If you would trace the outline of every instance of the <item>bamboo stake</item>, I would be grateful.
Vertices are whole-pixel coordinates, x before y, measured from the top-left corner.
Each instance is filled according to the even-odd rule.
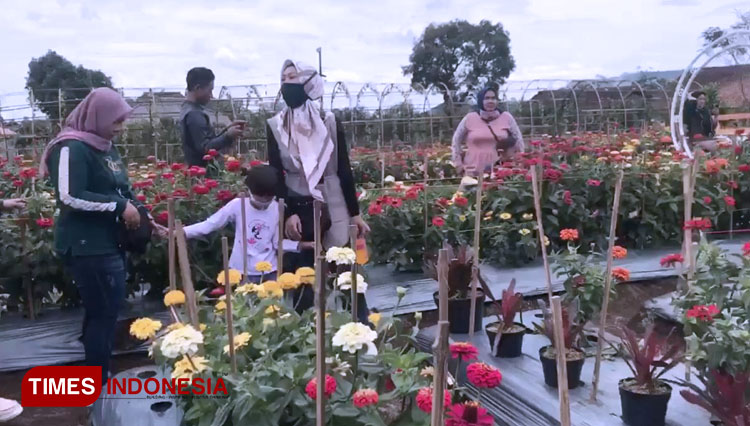
[[[278,231],[277,254],[277,278],[280,277],[283,272],[284,248],[283,250],[284,234],[285,201],[283,198],[279,198],[277,204],[278,202],[278,212],[279,222]]]
[[[358,322],[358,284],[357,280],[358,264],[356,261],[352,263],[351,270],[351,294],[352,322]],[[350,239],[350,245],[353,250],[356,250],[356,242],[358,234],[358,229],[356,225],[350,225],[349,229]]]
[[[316,410],[316,426],[325,426],[325,381],[326,373],[325,352],[326,348],[325,341],[325,299],[326,287],[324,269],[326,265],[325,259],[322,255],[322,237],[320,223],[321,217],[322,203],[316,199],[314,202],[314,222],[316,274],[315,293],[316,319],[316,369],[317,387]]]
[[[248,242],[247,237],[246,207],[246,197],[244,192],[240,194],[241,206],[241,217],[242,239],[243,239],[242,244],[243,256],[242,254],[243,264],[243,283],[247,280],[248,275],[247,254],[248,250],[247,249]]]
[[[433,394],[431,418],[431,426],[443,426],[444,401],[444,395],[446,384],[448,353],[449,353],[448,346],[449,326],[448,315],[448,284],[447,280],[448,270],[448,253],[447,249],[440,249],[438,257],[439,311],[438,332],[433,347],[434,366],[435,372],[433,379]]]
[[[183,289],[186,296],[186,301],[188,317],[192,326],[199,331],[198,311],[197,306],[197,300],[191,276],[190,266],[187,248],[186,239],[181,220],[175,219],[175,231],[177,251],[179,259],[179,264]]]
[[[561,300],[559,296],[554,296],[551,300],[552,312],[554,323],[555,346],[557,363],[557,377],[558,391],[560,406],[560,420],[561,426],[571,426],[571,420],[569,394],[567,376],[566,353],[563,334],[563,325]]]
[[[26,288],[26,295],[29,314],[29,320],[35,320],[36,316],[34,307],[33,282],[30,278],[28,273],[23,276],[23,282]],[[28,219],[22,219],[20,241],[21,239],[21,245],[24,252],[27,250],[27,237]],[[23,270],[29,271],[28,262],[28,256],[23,256],[21,260],[24,266]]]
[[[540,195],[541,190],[538,183],[537,168],[535,167],[530,170],[532,179],[532,185],[536,217],[537,218],[538,234],[541,248],[547,288],[548,297],[551,302],[553,295],[550,269],[545,242],[545,237],[542,218],[542,213]]]
[[[692,220],[692,208],[694,201],[694,191],[697,172],[700,156],[702,151],[698,150],[692,160],[689,160],[689,166],[683,169],[683,184],[684,214],[685,222]],[[694,280],[695,262],[693,251],[693,229],[684,229],[683,240],[684,259],[686,263],[684,266],[686,269],[686,281],[682,292],[687,293],[690,289],[693,278]],[[686,360],[685,365],[685,381],[691,381],[691,365],[690,360]]]
[[[169,286],[170,290],[176,290],[176,258],[175,235],[175,200],[171,196],[168,200],[168,260]]]
[[[609,236],[609,244],[607,256],[607,261],[603,302],[601,310],[595,366],[594,371],[593,386],[591,396],[591,401],[595,403],[597,396],[600,370],[602,358],[604,335],[606,324],[606,320],[610,298],[610,292],[612,281],[613,257],[613,249],[615,245],[616,235],[616,229],[618,217],[622,185],[624,174],[621,168],[616,181]]]
[[[233,374],[237,374],[237,365],[234,344],[234,339],[232,305],[232,285],[229,279],[228,252],[228,241],[226,236],[221,238],[222,244],[222,250],[224,275],[226,315],[226,319],[229,353],[231,365],[231,370]]]
[[[480,256],[479,258],[480,240],[480,230],[482,217],[482,202],[483,184],[484,172],[480,170],[478,181],[476,195],[475,219],[474,232],[474,239],[473,244],[474,256],[472,272],[472,282],[470,308],[469,329],[469,341],[473,339],[476,324],[475,324],[477,289],[478,283]]]

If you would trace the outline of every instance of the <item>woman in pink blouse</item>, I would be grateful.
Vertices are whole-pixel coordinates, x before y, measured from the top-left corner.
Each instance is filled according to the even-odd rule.
[[[476,176],[479,171],[486,171],[492,168],[498,160],[510,158],[515,152],[520,152],[524,150],[523,138],[519,128],[511,114],[498,108],[497,88],[487,87],[477,94],[478,111],[474,111],[466,115],[459,124],[454,134],[452,142],[452,157],[453,163],[459,173]],[[464,142],[466,146],[466,153],[462,154]]]

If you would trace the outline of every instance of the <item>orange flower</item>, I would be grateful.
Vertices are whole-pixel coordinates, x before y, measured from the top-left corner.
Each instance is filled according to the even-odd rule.
[[[627,255],[627,251],[628,250],[623,247],[616,245],[613,248],[613,258],[616,259],[622,259],[626,257]]]
[[[560,231],[560,238],[564,241],[575,241],[579,239],[579,234],[577,229],[564,229]]]
[[[616,280],[621,281],[626,281],[630,280],[630,271],[624,268],[620,267],[615,267],[612,271],[612,275]]]

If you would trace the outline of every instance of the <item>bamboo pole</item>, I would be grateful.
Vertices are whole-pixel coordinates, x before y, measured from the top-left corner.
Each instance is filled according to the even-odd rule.
[[[247,254],[248,250],[247,249],[248,241],[247,236],[246,203],[246,196],[244,192],[240,194],[241,208],[241,215],[242,243],[242,248],[243,252],[242,256],[243,262],[243,283],[247,280],[248,275]]]
[[[684,218],[685,222],[692,220],[692,208],[694,201],[694,192],[696,176],[700,157],[702,151],[698,150],[692,160],[689,160],[689,166],[683,169],[683,187],[684,209]],[[686,268],[686,279],[682,291],[686,294],[690,289],[693,278],[694,280],[695,262],[693,251],[693,229],[684,229],[683,234],[684,268]],[[691,364],[689,359],[685,361],[685,381],[691,381]]]
[[[181,220],[175,219],[175,229],[177,252],[179,259],[179,264],[181,275],[183,289],[186,296],[186,306],[189,320],[192,326],[199,331],[198,311],[197,306],[197,300],[192,280],[189,259],[187,249],[186,239]]]
[[[446,384],[448,353],[449,353],[448,346],[449,326],[448,315],[448,285],[447,281],[448,269],[448,251],[445,249],[440,249],[438,257],[439,310],[438,332],[433,347],[434,367],[432,403],[431,422],[431,426],[443,426],[444,400],[444,395]]]
[[[357,275],[359,267],[356,261],[352,263],[351,270],[351,298],[352,318],[352,322],[358,322],[358,288]],[[353,250],[356,250],[356,243],[358,235],[358,227],[355,225],[349,225],[350,245]]]
[[[320,223],[321,217],[322,203],[316,199],[314,202],[314,221],[316,277],[315,289],[316,323],[316,369],[317,387],[316,410],[316,426],[325,426],[325,382],[326,372],[325,353],[326,349],[325,340],[325,304],[326,288],[324,268],[326,267],[325,259],[322,255],[322,236]]]
[[[222,246],[222,252],[224,273],[225,297],[225,303],[226,307],[225,311],[226,315],[226,322],[229,352],[231,367],[232,374],[237,374],[237,365],[234,344],[234,337],[232,307],[232,285],[229,278],[228,253],[228,241],[226,236],[221,238]]]
[[[563,334],[563,325],[561,300],[559,296],[554,296],[551,300],[552,311],[554,326],[555,345],[557,364],[557,379],[560,408],[560,420],[561,426],[571,426],[571,420],[569,394],[567,376],[566,353]]]
[[[591,396],[591,401],[595,402],[597,397],[600,369],[601,365],[604,336],[606,325],[606,320],[610,298],[610,291],[612,283],[613,253],[616,237],[616,229],[618,218],[622,186],[624,171],[620,169],[616,180],[614,198],[610,225],[609,242],[605,280],[604,296],[600,316],[600,322],[598,332],[598,339],[592,391]]]
[[[30,320],[35,320],[36,316],[34,307],[33,282],[30,278],[30,271],[28,265],[28,256],[23,255],[21,261],[24,266],[23,269],[28,272],[23,277],[23,282],[26,288],[26,294],[29,317]],[[20,240],[21,240],[22,251],[25,252],[27,249],[28,219],[22,219]]]
[[[475,324],[477,289],[478,283],[480,258],[479,254],[480,244],[480,230],[482,217],[482,204],[483,186],[484,172],[480,170],[478,181],[476,195],[474,234],[473,246],[474,254],[472,273],[472,281],[470,307],[469,330],[469,341],[473,339],[476,324]]]
[[[168,200],[168,260],[169,286],[170,290],[176,290],[176,258],[175,235],[175,200],[171,196]]]
[[[542,218],[542,213],[540,195],[541,190],[538,183],[537,168],[533,166],[530,171],[531,172],[535,211],[537,220],[538,232],[545,274],[548,297],[551,302],[553,295],[549,262],[547,255],[547,251],[545,243],[545,237]]]
[[[284,249],[283,247],[285,228],[284,230],[285,219],[285,201],[283,198],[279,198],[277,204],[278,202],[278,217],[279,217],[277,249],[277,278],[280,277],[283,272]]]

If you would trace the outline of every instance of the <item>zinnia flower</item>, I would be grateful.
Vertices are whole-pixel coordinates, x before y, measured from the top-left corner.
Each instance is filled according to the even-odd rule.
[[[369,327],[359,322],[351,322],[342,326],[333,336],[332,343],[334,347],[340,346],[342,350],[347,351],[352,354],[356,353],[365,346],[367,346],[367,355],[377,355],[377,349],[373,342],[377,337],[377,333]]]
[[[467,198],[462,196],[457,196],[459,197],[454,197],[453,202],[454,200],[454,204],[458,206],[463,207],[468,205],[468,200]]]
[[[613,258],[616,259],[622,259],[626,257],[627,255],[627,251],[628,250],[623,247],[616,245],[613,248]]]
[[[378,393],[374,390],[370,389],[363,389],[354,393],[352,400],[354,405],[359,408],[362,408],[367,406],[374,405],[378,403],[379,397]]]
[[[225,300],[221,300],[217,302],[215,306],[215,310],[218,312],[224,311],[225,310],[227,305],[226,304]]]
[[[512,216],[511,214],[507,212],[504,212],[500,214],[500,219],[505,220],[509,220],[513,217]]]
[[[351,248],[345,247],[333,247],[327,250],[326,257],[326,262],[333,262],[339,265],[352,265],[356,260],[356,254]]]
[[[590,179],[587,181],[587,185],[597,187],[601,185],[601,181],[592,179]]]
[[[41,218],[36,220],[37,225],[41,228],[48,228],[53,226],[54,222],[52,218]]]
[[[422,411],[426,413],[431,413],[432,409],[433,390],[432,387],[423,387],[417,392],[416,399],[417,407]],[[444,392],[444,406],[446,407],[450,406],[451,402],[451,397],[450,392],[446,389]]]
[[[383,213],[383,209],[381,204],[375,203],[370,204],[370,205],[368,209],[368,214],[372,216],[376,216],[381,214]]]
[[[229,269],[228,273],[229,279],[229,283],[233,286],[238,284],[242,280],[242,275],[240,271],[233,269]],[[217,274],[216,282],[222,285],[226,285],[225,278],[225,271],[221,270],[218,275]]]
[[[207,194],[210,192],[210,188],[204,185],[200,184],[197,184],[192,187],[192,191],[197,194],[202,195]]]
[[[269,298],[269,297],[281,299],[284,295],[283,290],[281,286],[278,282],[274,281],[267,281],[259,286],[255,287],[257,296],[262,299]]]
[[[577,229],[571,229],[567,228],[569,229],[562,229],[560,232],[560,238],[564,241],[575,241],[579,239],[579,234]]]
[[[447,413],[445,423],[446,426],[492,426],[494,422],[493,418],[486,412],[488,411],[477,404],[479,403],[471,402],[460,404],[455,404],[450,407]]]
[[[691,229],[704,230],[709,230],[712,226],[711,220],[707,218],[695,218],[691,220],[686,221],[683,228],[687,230]]]
[[[571,191],[567,190],[565,190],[563,196],[563,200],[566,205],[572,205],[573,199],[572,201],[572,196]]]
[[[277,281],[281,286],[283,290],[292,290],[298,288],[300,284],[300,279],[296,274],[292,273],[284,273],[279,276]]]
[[[267,309],[264,311],[265,315],[274,315],[281,311],[281,307],[277,305],[273,304],[274,305],[269,305]]]
[[[750,242],[744,244],[742,249],[743,251],[743,256],[747,257],[750,256]]]
[[[478,352],[477,348],[472,344],[468,342],[458,342],[450,345],[450,351],[453,359],[461,357],[462,360],[469,361],[477,358]]]
[[[382,317],[380,313],[374,312],[368,316],[368,321],[374,325],[376,328]]]
[[[252,335],[246,332],[235,335],[233,340],[234,344],[234,349],[237,350],[247,345],[250,340]],[[229,346],[228,344],[224,346],[224,353],[227,354],[229,353]]]
[[[712,198],[708,196],[705,196],[703,199],[704,203],[706,204],[710,204],[712,202]]]
[[[168,306],[184,304],[186,300],[185,294],[180,290],[170,290],[164,297],[164,302],[165,306]]]
[[[185,378],[191,380],[194,373],[199,373],[207,369],[207,361],[205,357],[198,356],[188,359],[185,355],[181,359],[176,361],[170,377],[176,380]],[[195,368],[192,368],[194,364]]]
[[[301,284],[313,284],[315,281],[315,269],[308,267],[302,267],[297,270],[295,274],[298,277]]]
[[[734,197],[729,196],[725,196],[724,199],[725,203],[729,206],[733,207],[736,206],[736,201]]]
[[[522,236],[524,236],[528,235],[532,232],[530,230],[526,228],[523,228],[518,231]]]
[[[676,263],[680,263],[684,262],[684,257],[680,254],[671,254],[664,257],[660,260],[660,265],[663,267],[674,267]]]
[[[239,160],[230,160],[225,163],[226,170],[231,172],[235,172],[241,169],[241,164]]]
[[[346,271],[341,273],[337,279],[337,284],[341,290],[351,290],[352,284],[352,275],[350,271]],[[365,281],[363,276],[357,273],[357,293],[365,294],[368,287],[368,285]]]
[[[326,398],[329,398],[335,393],[337,386],[336,380],[331,376],[327,374],[325,378],[325,387],[324,391]],[[316,378],[312,378],[307,384],[305,388],[305,391],[310,398],[314,400],[317,399],[317,382]]]
[[[422,369],[419,374],[423,377],[428,378],[429,378],[433,377],[435,372],[434,367],[435,366],[427,366]]]
[[[712,321],[714,316],[718,315],[720,312],[716,304],[710,305],[696,305],[691,308],[686,314],[687,318],[694,318],[700,321],[708,322]]]
[[[479,363],[472,363],[467,367],[466,372],[468,380],[475,386],[479,388],[493,388],[498,386],[502,379],[502,375],[499,370],[485,363],[477,362]]]
[[[181,355],[195,355],[198,351],[198,345],[202,344],[204,339],[202,334],[190,325],[186,325],[170,332],[161,340],[161,351],[164,356],[170,358],[175,358]]]
[[[620,267],[616,267],[612,269],[612,275],[616,280],[621,281],[628,281],[630,278],[630,271],[624,268]]]
[[[265,261],[261,261],[261,262],[256,263],[255,268],[257,272],[259,272],[266,273],[271,271],[272,270],[272,266],[270,262]]]
[[[534,216],[532,213],[526,213],[522,215],[522,219],[527,221],[529,220],[533,220]]]
[[[140,318],[131,323],[130,329],[130,334],[135,337],[141,340],[146,340],[154,337],[157,331],[162,328],[162,322],[148,318]]]

